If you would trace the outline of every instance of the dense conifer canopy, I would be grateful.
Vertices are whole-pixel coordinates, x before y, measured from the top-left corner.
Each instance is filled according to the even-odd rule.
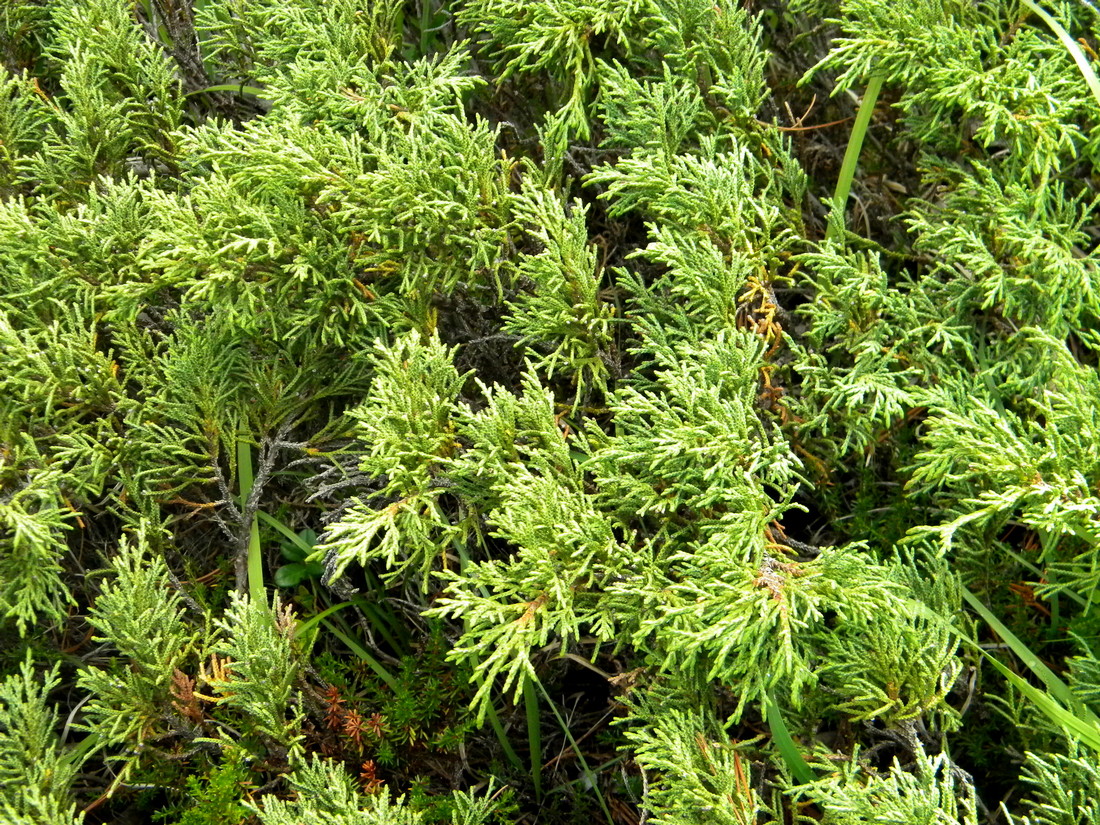
[[[1086,0],[747,0],[0,0],[0,751],[0,824],[27,825],[153,821],[174,825],[452,823],[1055,825],[1100,823],[1100,223],[1098,212],[1100,12]]]

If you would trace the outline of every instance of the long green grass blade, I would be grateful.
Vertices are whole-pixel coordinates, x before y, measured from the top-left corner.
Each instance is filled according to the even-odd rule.
[[[1100,719],[1074,696],[1068,685],[1051,670],[1017,637],[967,588],[962,588],[962,596],[967,602],[990,626],[994,631],[1028,668],[1043,682],[1051,696],[1063,705],[1070,708],[1084,719],[1100,728]]]
[[[542,777],[541,773],[542,761],[540,718],[538,697],[533,684],[533,677],[528,676],[524,679],[522,691],[524,699],[530,755],[531,774],[536,796],[536,800],[541,801],[542,795]]]
[[[1069,711],[1051,697],[1049,693],[1039,690],[985,651],[982,651],[989,662],[1012,684],[1027,697],[1054,723],[1064,728],[1076,738],[1100,754],[1100,726],[1091,723],[1076,712]]]
[[[396,692],[398,688],[397,680],[361,645],[349,635],[337,628],[327,617],[322,620],[327,630],[367,664],[374,673],[388,686]]]
[[[585,777],[596,796],[601,808],[607,819],[609,825],[614,825],[614,819],[598,785],[595,774],[589,767],[578,744],[564,719],[562,717],[540,681],[533,675],[530,680],[540,691],[559,724],[566,738],[576,755]]]
[[[275,529],[283,535],[299,549],[308,554],[313,552],[314,548],[307,544],[301,536],[279,520],[265,512],[258,511],[256,515],[261,520],[269,526]]]
[[[350,601],[347,601],[331,606],[311,617],[298,625],[298,633],[305,634],[311,631],[316,625],[320,623],[330,615],[354,603]]]
[[[1022,5],[1040,17],[1058,38],[1071,55],[1098,104],[1100,104],[1100,82],[1088,59],[1078,44],[1055,18],[1031,0],[1021,0]]]
[[[964,587],[962,593],[964,599],[982,617],[1017,656],[1046,686],[1046,692],[1039,690],[1008,668],[971,640],[969,640],[1001,674],[1022,693],[1026,696],[1053,722],[1066,730],[1086,745],[1100,752],[1100,719],[1074,695],[1066,683],[1053,672],[972,593]]]
[[[247,565],[249,594],[252,601],[264,605],[268,604],[264,586],[262,552],[260,541],[258,520],[254,515],[249,526],[249,542],[247,550]],[[240,505],[242,513],[246,513],[247,502],[251,496],[254,480],[251,453],[251,446],[242,436],[238,441],[238,473],[240,489]]]
[[[766,720],[772,735],[772,740],[792,775],[800,784],[808,784],[814,782],[816,778],[814,773],[799,751],[783,719],[779,708],[770,691],[766,694],[765,707]]]
[[[1066,729],[1090,746],[1100,750],[1100,719],[1073,694],[1068,685],[1053,672],[980,601],[975,594],[964,587],[961,591],[963,598],[982,618],[1017,656],[1047,687],[1046,691],[1039,690],[992,656],[974,639],[943,617],[935,613],[922,603],[913,601],[906,603],[916,614],[945,625],[963,641],[982,655],[1043,713],[1055,724]]]
[[[185,96],[191,96],[211,92],[235,92],[244,95],[254,96],[266,100],[264,96],[267,91],[259,87],[240,84],[217,84],[190,92]]]
[[[832,204],[832,211],[826,231],[826,239],[834,238],[844,225],[844,214],[865,136],[883,83],[883,77],[876,75],[869,80],[848,141]]]

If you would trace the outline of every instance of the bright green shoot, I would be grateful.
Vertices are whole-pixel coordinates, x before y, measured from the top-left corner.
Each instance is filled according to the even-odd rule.
[[[1020,659],[1046,686],[1047,692],[1038,691],[987,654],[987,658],[1017,687],[1032,699],[1056,724],[1063,725],[1070,724],[1075,733],[1090,745],[1100,751],[1100,719],[1074,695],[1067,684],[1045,664],[1014,634],[972,592],[964,588],[961,593],[967,603],[977,612]]]
[[[765,718],[772,734],[772,740],[792,775],[799,782],[805,784],[812,783],[816,778],[812,770],[799,751],[788,729],[773,695],[769,692],[766,697],[765,704]]]
[[[267,599],[264,585],[262,551],[260,539],[258,519],[253,515],[249,528],[249,539],[247,549],[248,590],[252,601],[259,604],[267,604]],[[240,485],[240,503],[241,513],[248,517],[248,503],[252,493],[254,479],[250,444],[243,436],[238,439],[238,470]]]
[[[826,239],[834,239],[844,226],[844,214],[865,136],[883,84],[883,77],[875,74],[868,82],[846,149],[832,204],[832,209],[826,233]]]

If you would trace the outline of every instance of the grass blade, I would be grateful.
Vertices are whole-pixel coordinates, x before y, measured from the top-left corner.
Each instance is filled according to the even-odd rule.
[[[1098,104],[1100,104],[1100,81],[1080,46],[1057,20],[1031,0],[1021,0],[1022,5],[1040,17],[1054,33],[1071,55]]]
[[[539,704],[532,677],[526,676],[522,687],[526,714],[532,780],[535,788],[536,800],[541,801],[542,795],[542,778],[541,774],[542,760]]]
[[[800,784],[808,784],[814,782],[816,778],[814,773],[799,751],[783,719],[777,704],[770,691],[766,694],[765,707],[766,720],[772,735],[772,740],[792,775]]]
[[[963,587],[961,593],[966,602],[970,605],[1017,656],[1047,687],[1046,691],[1040,690],[1015,673],[981,647],[977,641],[922,603],[914,602],[909,604],[915,613],[945,625],[965,643],[975,649],[1018,690],[1035,704],[1037,708],[1053,722],[1068,731],[1084,743],[1100,752],[1100,719],[1077,698],[1065,683],[1052,671],[1017,637],[967,588]]]
[[[492,703],[488,702],[485,714],[501,746],[503,752],[507,761],[521,773],[524,769],[524,764],[511,745],[506,732]],[[470,680],[477,688],[481,687],[484,677],[476,672],[476,660],[471,673]]]
[[[565,721],[561,716],[557,708],[546,691],[540,680],[532,676],[529,681],[540,691],[558,722],[566,738],[577,757],[585,778],[596,795],[601,808],[607,819],[609,825],[614,825],[615,821],[602,794],[597,783],[595,775],[588,765],[578,744]]]
[[[983,650],[982,652],[990,663],[1012,684],[1027,697],[1052,721],[1065,729],[1087,746],[1100,753],[1100,727],[1090,723],[1075,712],[1067,710],[1047,693],[1036,688],[995,658]]]
[[[253,515],[249,528],[249,541],[247,549],[247,569],[249,594],[252,601],[263,605],[267,604],[266,592],[264,587],[262,554],[261,550],[258,519]],[[247,517],[248,512],[247,505],[252,493],[254,481],[250,444],[242,436],[238,440],[238,473],[240,489],[240,503],[241,513]]]
[[[832,210],[826,231],[826,239],[832,239],[844,226],[844,217],[847,203],[864,139],[883,83],[883,78],[877,75],[871,77],[867,86],[848,141],[832,204]]]
[[[312,630],[315,626],[323,621],[330,615],[354,603],[350,601],[346,601],[341,603],[331,606],[311,617],[298,625],[298,633],[305,634]]]
[[[275,529],[283,535],[299,549],[308,554],[314,553],[314,548],[307,544],[301,536],[279,520],[265,512],[259,511],[255,515],[266,524]]]
[[[189,96],[212,92],[235,92],[242,95],[248,95],[267,100],[264,97],[266,90],[258,87],[241,84],[217,84],[190,92],[184,96]]]
[[[994,631],[1028,668],[1043,682],[1051,696],[1063,705],[1070,708],[1083,719],[1100,728],[1100,719],[1080,702],[1063,680],[1052,671],[981,602],[968,588],[962,588],[961,592],[964,599],[990,626]]]
[[[350,636],[339,629],[328,618],[323,618],[322,621],[327,630],[367,664],[374,673],[388,686],[396,692],[398,688],[397,681],[366,649]]]

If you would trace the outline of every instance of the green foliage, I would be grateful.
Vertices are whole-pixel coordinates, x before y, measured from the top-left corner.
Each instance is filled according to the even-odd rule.
[[[979,167],[970,173],[949,167],[935,169],[936,178],[952,187],[940,205],[915,208],[911,226],[918,234],[917,249],[941,251],[966,270],[969,277],[942,296],[950,314],[960,316],[994,307],[1018,327],[1039,326],[1055,338],[1094,323],[1098,315],[1096,269],[1091,257],[1081,251],[1089,242],[1081,227],[1094,206],[1083,192],[1071,196],[1062,183],[1033,187],[997,171]]]
[[[389,0],[373,4],[365,10],[353,2],[324,2],[320,0],[290,4],[259,0],[230,0],[229,2],[207,3],[197,7],[196,28],[205,36],[210,62],[226,77],[241,79],[257,74],[264,82],[291,64],[335,60],[344,65],[366,58],[378,61],[385,60],[398,45],[402,4]]]
[[[643,6],[640,1],[580,0],[523,5],[518,8],[500,0],[476,0],[464,5],[459,15],[459,21],[487,37],[485,51],[493,58],[499,77],[503,80],[516,73],[546,72],[559,85],[560,110],[554,115],[568,132],[587,138],[591,129],[586,109],[596,76],[596,65],[592,42],[597,39],[630,50],[626,27]]]
[[[419,334],[411,331],[393,347],[376,343],[374,356],[375,374],[369,401],[354,412],[360,439],[370,448],[362,457],[361,468],[372,478],[386,478],[380,492],[389,502],[377,509],[361,502],[337,525],[329,530],[314,556],[326,558],[330,578],[338,578],[353,560],[363,565],[371,558],[382,558],[391,570],[389,579],[411,567],[419,568],[425,590],[432,563],[449,541],[452,530],[439,503],[447,488],[433,484],[442,464],[457,446],[451,418],[455,412],[455,400],[465,379],[454,369],[451,352],[435,336],[422,343]]]
[[[320,578],[324,571],[323,565],[315,561],[309,561],[308,557],[317,541],[317,536],[315,532],[309,529],[301,531],[298,535],[306,549],[293,542],[286,541],[280,542],[280,554],[287,563],[277,568],[274,578],[276,585],[287,588],[294,587],[306,580]]]
[[[751,825],[762,822],[774,822],[772,810],[756,789],[752,774],[752,764],[747,750],[723,735],[722,727],[705,698],[694,691],[675,690],[656,690],[638,701],[632,712],[638,723],[625,734],[635,747],[636,759],[643,770],[654,772],[655,777],[646,798],[647,806],[654,816],[653,821],[667,825],[688,825],[714,822],[726,825]]]
[[[239,825],[249,813],[240,802],[242,794],[249,782],[249,774],[241,759],[243,752],[229,753],[225,762],[210,771],[207,777],[187,776],[187,792],[193,803],[186,807],[174,825]]]
[[[854,721],[866,721],[879,718],[888,724],[895,724],[922,716],[937,708],[945,709],[954,728],[951,708],[943,700],[953,687],[961,669],[961,664],[955,656],[958,641],[938,620],[917,617],[892,625],[864,621],[831,639],[828,648],[827,663],[820,671],[820,679],[838,694],[837,708],[849,714]]]
[[[590,465],[604,495],[626,521],[633,515],[664,517],[663,530],[674,531],[680,526],[674,514],[684,508],[702,518],[683,525],[688,531],[714,535],[716,545],[724,532],[742,548],[742,557],[752,558],[763,547],[752,538],[752,532],[731,527],[730,521],[756,522],[760,529],[786,509],[799,472],[799,462],[771,422],[760,419],[757,408],[757,390],[766,345],[755,336],[741,331],[729,331],[690,346],[654,342],[655,360],[659,367],[652,381],[622,388],[613,402],[618,427],[610,439],[594,432]]]
[[[1001,522],[1012,514],[1042,535],[1042,551],[1036,559],[1050,567],[1054,580],[1043,587],[1046,592],[1067,589],[1091,599],[1100,582],[1095,567],[1094,521],[1088,514],[1095,510],[1096,440],[1095,405],[1088,400],[1100,397],[1095,370],[1078,364],[1059,342],[1038,331],[1025,331],[1031,346],[1047,357],[1046,383],[1031,392],[1016,410],[985,400],[981,391],[969,393],[966,413],[959,412],[957,399],[965,384],[925,395],[930,412],[924,452],[919,453],[910,484],[916,488],[946,488],[952,506],[944,510],[957,514],[952,520],[927,531],[936,533],[948,547],[958,532]]]
[[[303,658],[308,654],[295,639],[295,621],[291,607],[281,606],[276,595],[270,608],[233,593],[226,615],[216,623],[222,634],[214,649],[224,662],[223,675],[212,680],[212,687],[219,695],[219,704],[238,712],[249,722],[251,728],[274,746],[286,749],[292,759],[301,757],[300,730],[302,711],[296,685]]]
[[[170,686],[174,672],[198,640],[184,622],[181,594],[171,589],[167,567],[162,558],[151,553],[152,528],[145,528],[132,537],[123,537],[110,563],[107,579],[87,619],[100,634],[95,641],[108,644],[121,656],[106,667],[87,667],[81,673],[76,684],[91,695],[84,708],[84,728],[93,738],[94,746],[102,748],[124,745],[129,752],[119,758],[125,762],[119,781],[132,769],[144,742],[174,723],[166,711],[170,704]]]
[[[0,602],[5,620],[14,619],[21,634],[41,616],[60,620],[64,615],[65,604],[72,601],[68,588],[60,577],[61,569],[58,558],[67,549],[62,536],[68,525],[55,485],[58,474],[38,473],[33,483],[13,491],[7,501],[0,504],[0,516],[4,529],[0,562]]]
[[[833,612],[841,624],[867,624],[883,610],[898,609],[897,594],[882,570],[870,565],[851,548],[824,550],[818,558],[806,563],[785,562],[767,554],[757,563],[732,563],[714,540],[687,563],[683,582],[665,588],[666,604],[655,603],[656,592],[647,593],[653,616],[643,620],[639,636],[655,632],[668,668],[701,668],[708,678],[738,686],[739,697],[735,714],[739,716],[746,703],[762,701],[765,692],[783,684],[796,708],[817,679],[814,666],[818,645],[827,632],[825,611]],[[720,578],[714,575],[718,559],[724,558],[726,570]],[[709,579],[706,589],[700,583]]]
[[[947,124],[970,123],[972,139],[988,148],[1003,141],[1014,146],[1007,167],[1026,179],[1045,178],[1060,171],[1086,138],[1077,123],[1094,102],[1084,81],[1063,46],[1043,29],[1026,27],[1004,44],[998,38],[1013,28],[1013,18],[1007,8],[973,6],[962,3],[919,0],[890,5],[862,0],[844,6],[843,34],[822,67],[842,69],[837,79],[840,90],[874,73],[882,74],[888,85],[900,85],[907,91],[900,104],[912,121],[914,135],[936,150],[958,151],[967,134]]]
[[[501,257],[511,227],[509,181],[513,164],[496,150],[497,133],[481,120],[470,124],[446,112],[433,116],[410,117],[409,129],[394,130],[390,151],[377,157],[377,168],[334,188],[341,205],[336,214],[352,232],[362,236],[370,252],[364,255],[364,264],[373,271],[398,271],[403,292],[426,300],[435,288],[449,294],[464,280],[487,283],[500,290],[507,275]],[[462,164],[443,162],[439,159],[462,158]]]
[[[49,4],[43,0],[30,0],[30,2],[6,3],[0,11],[0,49],[5,67],[14,75],[35,64],[41,55],[45,43],[49,38],[49,25],[50,15]]]
[[[730,115],[740,120],[751,119],[768,95],[765,80],[766,53],[758,46],[762,28],[748,10],[728,0],[711,3],[700,0],[656,0],[646,21],[648,32],[644,42],[647,47],[656,49],[664,58],[665,66],[677,76],[696,81],[702,92],[712,98]]]
[[[424,814],[407,806],[404,797],[392,798],[387,790],[366,797],[356,791],[352,778],[332,762],[316,758],[300,766],[290,777],[291,784],[298,795],[298,801],[286,802],[270,795],[264,797],[262,807],[255,808],[263,825],[291,825],[305,820],[329,823],[333,825],[415,825],[425,821]],[[456,791],[451,822],[455,825],[476,825],[488,821],[494,810],[491,798]]]
[[[766,244],[773,248],[782,248],[791,218],[779,199],[785,186],[800,187],[803,183],[795,174],[790,182],[777,176],[773,167],[757,159],[745,143],[730,135],[728,148],[721,145],[717,137],[703,139],[697,154],[679,154],[667,158],[646,152],[624,158],[612,167],[599,167],[589,177],[589,183],[607,188],[604,196],[612,202],[608,212],[614,216],[636,211],[649,219],[674,228],[700,231],[714,238],[723,250],[740,249],[754,250]]]
[[[1096,656],[1088,643],[1079,638],[1078,643],[1084,654],[1068,659],[1070,686],[1074,693],[1079,698],[1094,711],[1100,710],[1100,660]]]
[[[578,201],[566,205],[552,194],[532,188],[516,206],[517,217],[530,226],[533,237],[543,248],[538,254],[522,256],[515,275],[522,285],[526,279],[531,285],[532,292],[521,294],[511,306],[512,311],[503,328],[518,335],[524,343],[553,345],[553,349],[535,362],[553,380],[555,370],[571,372],[577,385],[577,401],[590,389],[605,391],[614,366],[613,307],[600,298],[600,267],[596,248],[589,243],[586,222],[587,207]]]
[[[176,150],[171,135],[183,122],[183,107],[179,84],[168,57],[134,25],[131,5],[124,0],[90,1],[54,5],[51,16],[52,38],[46,53],[58,66],[63,105],[58,106],[34,168],[45,190],[70,196],[94,183],[98,176],[119,177],[127,171],[131,154],[135,153],[147,163],[173,163]]]
[[[978,821],[973,789],[959,787],[954,766],[945,753],[931,758],[918,751],[913,771],[905,771],[896,761],[886,773],[868,773],[855,758],[830,777],[811,786],[801,786],[796,791],[819,800],[824,816],[820,821],[837,825],[853,825],[870,821],[888,823],[920,825],[975,825]]]
[[[876,255],[843,252],[828,244],[820,250],[800,257],[806,269],[805,282],[813,287],[815,299],[799,308],[800,315],[811,324],[796,367],[801,380],[802,396],[793,407],[804,420],[802,430],[808,435],[818,436],[837,457],[868,452],[876,444],[879,434],[915,405],[913,386],[921,375],[919,365],[905,362],[898,354],[897,327],[913,321],[913,311],[900,290],[889,289],[889,279]]]
[[[1023,774],[1024,781],[1030,786],[1029,815],[1018,821],[1037,825],[1064,825],[1093,820],[1100,814],[1097,804],[1097,793],[1100,789],[1100,777],[1095,760],[1088,756],[1082,758],[1072,744],[1068,753],[1054,753],[1043,756],[1028,752]]]
[[[609,148],[644,149],[666,159],[675,156],[699,126],[707,125],[703,96],[694,83],[672,72],[666,63],[664,76],[657,80],[642,80],[632,75],[626,67],[619,64],[603,66],[598,109],[608,132],[602,144]]]
[[[327,822],[333,825],[416,825],[423,817],[404,806],[402,797],[392,801],[388,791],[368,797],[358,794],[351,776],[330,761],[315,757],[309,762],[304,764],[291,775],[291,785],[298,795],[298,801],[288,802],[272,796],[263,797],[262,809],[257,809],[262,825],[291,825],[305,820]]]
[[[428,615],[463,617],[467,629],[451,655],[475,665],[475,672],[486,675],[475,698],[480,722],[492,698],[490,691],[495,676],[504,675],[503,690],[520,692],[524,675],[534,675],[529,651],[547,644],[553,638],[569,643],[576,640],[582,627],[589,627],[600,639],[614,639],[615,621],[597,593],[610,582],[610,570],[624,552],[614,536],[610,521],[597,510],[592,496],[583,491],[574,461],[563,467],[543,467],[555,475],[538,475],[517,465],[496,509],[489,515],[496,528],[493,534],[519,548],[513,559],[470,563],[461,573],[447,576],[454,584]]]
[[[1100,504],[1097,261],[1097,103],[1090,86],[1099,18],[1082,6],[916,0],[738,4],[730,0],[384,0],[75,0],[3,4],[0,24],[0,636],[18,653],[0,679],[0,819],[29,822],[126,819],[141,794],[150,816],[182,822],[470,823],[590,815],[661,822],[975,823],[987,789],[1005,792],[1005,815],[1055,825],[1096,816],[1097,774],[1084,754],[1097,743]]]
[[[378,738],[377,758],[380,765],[391,767],[399,763],[403,754],[422,748],[437,753],[452,752],[461,745],[474,727],[468,708],[471,692],[460,670],[446,661],[449,648],[441,623],[432,629],[423,649],[402,658],[396,674],[397,687],[391,692],[380,691],[378,695],[379,713],[385,721],[383,732]]]
[[[34,167],[33,155],[41,140],[42,131],[50,120],[50,114],[42,99],[36,92],[35,82],[25,74],[8,73],[0,82],[0,162],[0,194],[6,199],[18,193],[22,184],[28,183],[32,176]]]
[[[73,751],[64,749],[56,734],[57,710],[47,705],[47,696],[60,684],[59,669],[56,665],[43,677],[35,673],[29,652],[18,673],[7,676],[0,684],[0,788],[0,811],[6,820],[31,825],[57,825],[83,822],[83,814],[76,814],[70,788],[80,766],[80,759]]]

